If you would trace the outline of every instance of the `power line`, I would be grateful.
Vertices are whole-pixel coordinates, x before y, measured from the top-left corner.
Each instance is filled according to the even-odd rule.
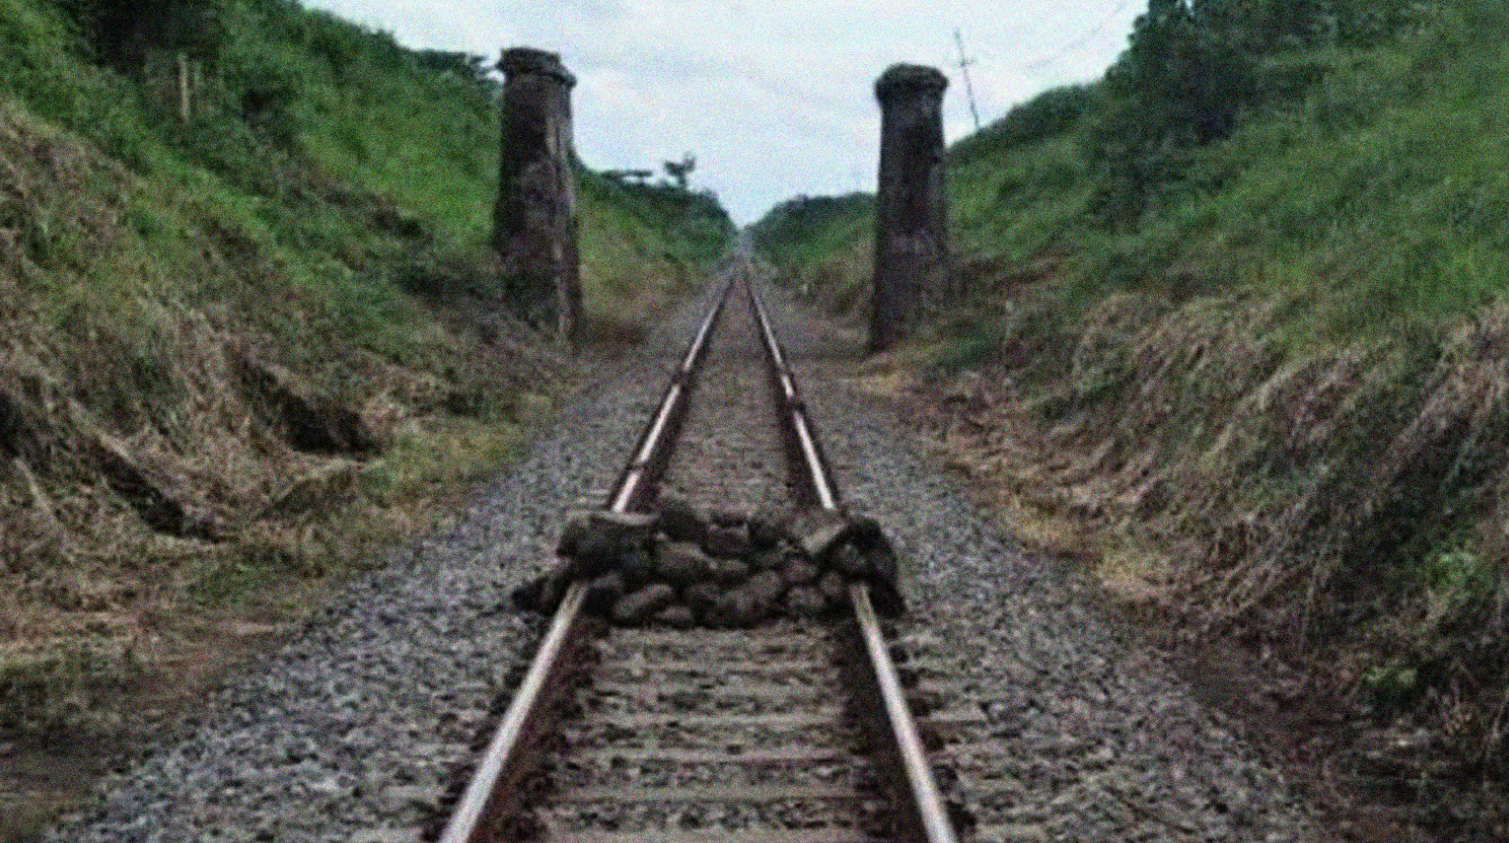
[[[1114,9],[1094,26],[1046,57],[1023,63],[1020,67],[1024,69],[1036,69],[1052,63],[1071,51],[1080,47],[1104,31],[1109,24],[1120,16],[1132,0],[1121,0]]]
[[[971,112],[977,132],[981,129],[980,117],[978,113],[968,70],[969,66],[975,64],[976,60],[967,57],[962,39],[961,29],[956,28],[954,33],[959,55],[959,61],[958,66],[962,73]]]

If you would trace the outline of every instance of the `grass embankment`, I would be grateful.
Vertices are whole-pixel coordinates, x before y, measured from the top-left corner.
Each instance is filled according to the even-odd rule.
[[[0,0],[0,737],[66,731],[74,744],[132,723],[155,682],[184,679],[199,656],[298,615],[313,590],[380,560],[382,546],[424,527],[473,479],[506,463],[573,376],[567,356],[504,314],[495,264],[486,246],[498,164],[495,88],[473,56],[407,51],[389,38],[283,0]],[[687,288],[728,236],[728,220],[714,202],[688,223],[656,203],[602,190],[584,174],[583,233],[587,301],[624,322],[624,302],[653,302]],[[180,79],[187,80],[189,116],[181,114]]]
[[[1316,731],[1348,736],[1353,752],[1337,765],[1349,781],[1396,799],[1408,821],[1446,834],[1505,834],[1502,790],[1509,769],[1509,321],[1509,50],[1509,18],[1501,4],[1467,0],[1426,5],[1327,3],[1309,28],[1284,31],[1278,18],[1221,16],[1225,4],[1203,3],[1203,17],[1155,1],[1126,54],[1101,83],[1049,92],[949,151],[954,245],[973,297],[918,338],[942,376],[967,375],[944,390],[950,408],[938,422],[961,457],[1046,544],[1073,552],[1129,603],[1186,618],[1200,634],[1223,633],[1303,669],[1303,681],[1275,706],[1291,712],[1323,699],[1354,704],[1357,717]],[[850,257],[857,241],[839,239],[827,253],[786,266],[788,277],[810,279],[824,267],[851,267],[836,285],[861,284],[868,268]],[[1212,66],[1242,77],[1242,93],[1212,91]],[[826,221],[830,233],[870,224],[857,218]]]
[[[831,314],[853,319],[858,317],[867,305],[873,258],[875,197],[869,194],[854,193],[838,197],[799,197],[775,207],[753,227],[753,241],[758,254],[773,263],[799,298]]]

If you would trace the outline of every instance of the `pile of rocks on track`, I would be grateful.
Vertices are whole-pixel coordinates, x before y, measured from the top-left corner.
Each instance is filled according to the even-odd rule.
[[[667,498],[648,513],[619,513],[603,510],[576,514],[568,521],[556,550],[560,560],[551,572],[520,587],[512,595],[519,609],[552,613],[573,581],[587,581],[586,611],[619,626],[747,628],[777,617],[816,618],[833,615],[846,601],[850,583],[868,583],[878,612],[895,616],[904,610],[896,584],[897,558],[879,525],[872,519],[821,510],[805,510],[783,519],[728,512],[701,514],[680,499]]]

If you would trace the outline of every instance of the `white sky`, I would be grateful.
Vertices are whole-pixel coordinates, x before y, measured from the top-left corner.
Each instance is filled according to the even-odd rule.
[[[1147,7],[1143,0],[823,0],[521,0],[511,3],[482,0],[304,0],[304,4],[392,34],[405,46],[471,52],[495,59],[505,47],[528,46],[557,52],[579,81],[572,96],[577,154],[593,169],[655,169],[689,151],[698,156],[692,186],[713,189],[739,224],[753,222],[774,204],[798,194],[824,195],[874,189],[879,137],[879,114],[872,83],[893,62],[935,65],[951,78],[945,101],[945,135],[950,144],[974,129],[953,33],[960,29],[971,65],[968,69],[982,123],[986,125],[1026,98],[1055,85],[1097,79],[1125,47],[1133,19]]]

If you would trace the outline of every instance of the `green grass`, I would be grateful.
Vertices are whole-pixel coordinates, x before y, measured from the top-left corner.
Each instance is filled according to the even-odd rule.
[[[0,558],[27,560],[0,573],[0,637],[37,644],[48,666],[0,719],[46,726],[100,727],[71,702],[114,668],[67,657],[70,648],[112,644],[114,631],[78,632],[77,612],[166,618],[164,640],[189,647],[196,622],[221,612],[297,620],[330,582],[387,558],[384,547],[428,528],[477,479],[505,468],[574,376],[557,349],[506,319],[489,239],[500,149],[495,83],[479,73],[481,59],[408,50],[390,37],[283,0],[0,0],[0,296],[0,407]],[[591,315],[640,319],[697,284],[733,229],[713,197],[657,189],[638,193],[604,189],[599,177],[582,169],[582,272]],[[360,422],[380,446],[337,455],[300,451],[255,383],[262,364],[282,372],[323,411]],[[138,39],[92,29],[88,12],[110,7],[147,20],[163,9],[209,14],[211,25]],[[167,498],[218,526],[217,538],[144,518],[146,507]],[[192,117],[179,119],[174,62],[180,49],[190,52],[197,68]],[[91,700],[116,721],[132,716],[129,693]],[[156,45],[130,60],[107,54],[111,40]],[[286,504],[295,491],[317,500],[308,506]],[[0,666],[0,686],[21,682]]]
[[[1504,295],[1509,276],[1509,145],[1509,50],[1509,15],[1499,3],[1439,3],[1417,27],[1365,48],[1326,44],[1265,54],[1256,71],[1279,92],[1251,105],[1229,137],[1181,151],[1161,164],[1164,174],[1132,207],[1124,203],[1126,167],[1097,160],[1097,135],[1122,105],[1119,91],[1107,83],[1047,92],[950,150],[950,211],[954,249],[965,262],[980,257],[1011,267],[1051,254],[1071,257],[1056,280],[1069,317],[1114,291],[1247,293],[1295,301],[1293,335],[1318,347],[1366,336],[1380,337],[1446,323]],[[809,231],[785,224],[774,214],[760,225],[781,234],[766,250],[792,274],[811,278],[817,266],[841,254],[870,221],[870,211],[857,205],[843,208]],[[1141,207],[1127,224],[1124,209]]]
[[[1115,290],[1159,290],[1202,275],[1208,290],[1241,291],[1304,302],[1297,331],[1322,344],[1368,335],[1383,336],[1456,318],[1503,294],[1509,233],[1504,125],[1509,116],[1509,54],[1504,50],[1505,14],[1493,6],[1446,7],[1424,30],[1370,49],[1323,48],[1273,61],[1322,69],[1321,80],[1292,100],[1259,106],[1228,139],[1189,151],[1186,167],[1158,193],[1161,197],[1131,230],[1108,229],[1096,220],[1096,200],[1115,190],[1115,177],[1088,159],[1086,131],[1097,110],[1066,131],[992,156],[971,153],[968,141],[956,148],[951,173],[956,241],[963,252],[995,254],[1017,262],[1055,250],[1074,255],[1062,285],[1071,302],[1089,302]]]
[[[1464,828],[1478,820],[1502,834],[1502,792],[1509,770],[1503,734],[1505,562],[1505,345],[1509,284],[1509,6],[1488,0],[1450,0],[1429,4],[1326,2],[1338,25],[1279,38],[1256,37],[1270,21],[1238,15],[1202,33],[1215,55],[1238,45],[1253,83],[1230,115],[1199,101],[1199,73],[1169,85],[1169,63],[1139,66],[1133,49],[1101,83],[1046,94],[948,151],[951,243],[973,298],[918,333],[917,345],[938,375],[974,368],[999,381],[1008,408],[1033,413],[1058,447],[1096,472],[1093,482],[1034,466],[1002,470],[1006,486],[1073,484],[1075,495],[1102,482],[1106,546],[1150,536],[1175,563],[1149,566],[1149,582],[1169,580],[1168,607],[1197,619],[1206,635],[1237,630],[1310,670],[1317,687],[1372,703],[1380,723],[1425,730],[1485,784],[1481,804],[1452,803]],[[792,281],[867,293],[868,272],[822,273],[844,262],[873,219],[871,208],[805,201],[823,212],[798,223],[774,213],[758,226],[775,233],[765,250]],[[1446,805],[1424,765],[1395,783],[1421,806]],[[1249,9],[1251,4],[1206,0],[1202,10]]]

